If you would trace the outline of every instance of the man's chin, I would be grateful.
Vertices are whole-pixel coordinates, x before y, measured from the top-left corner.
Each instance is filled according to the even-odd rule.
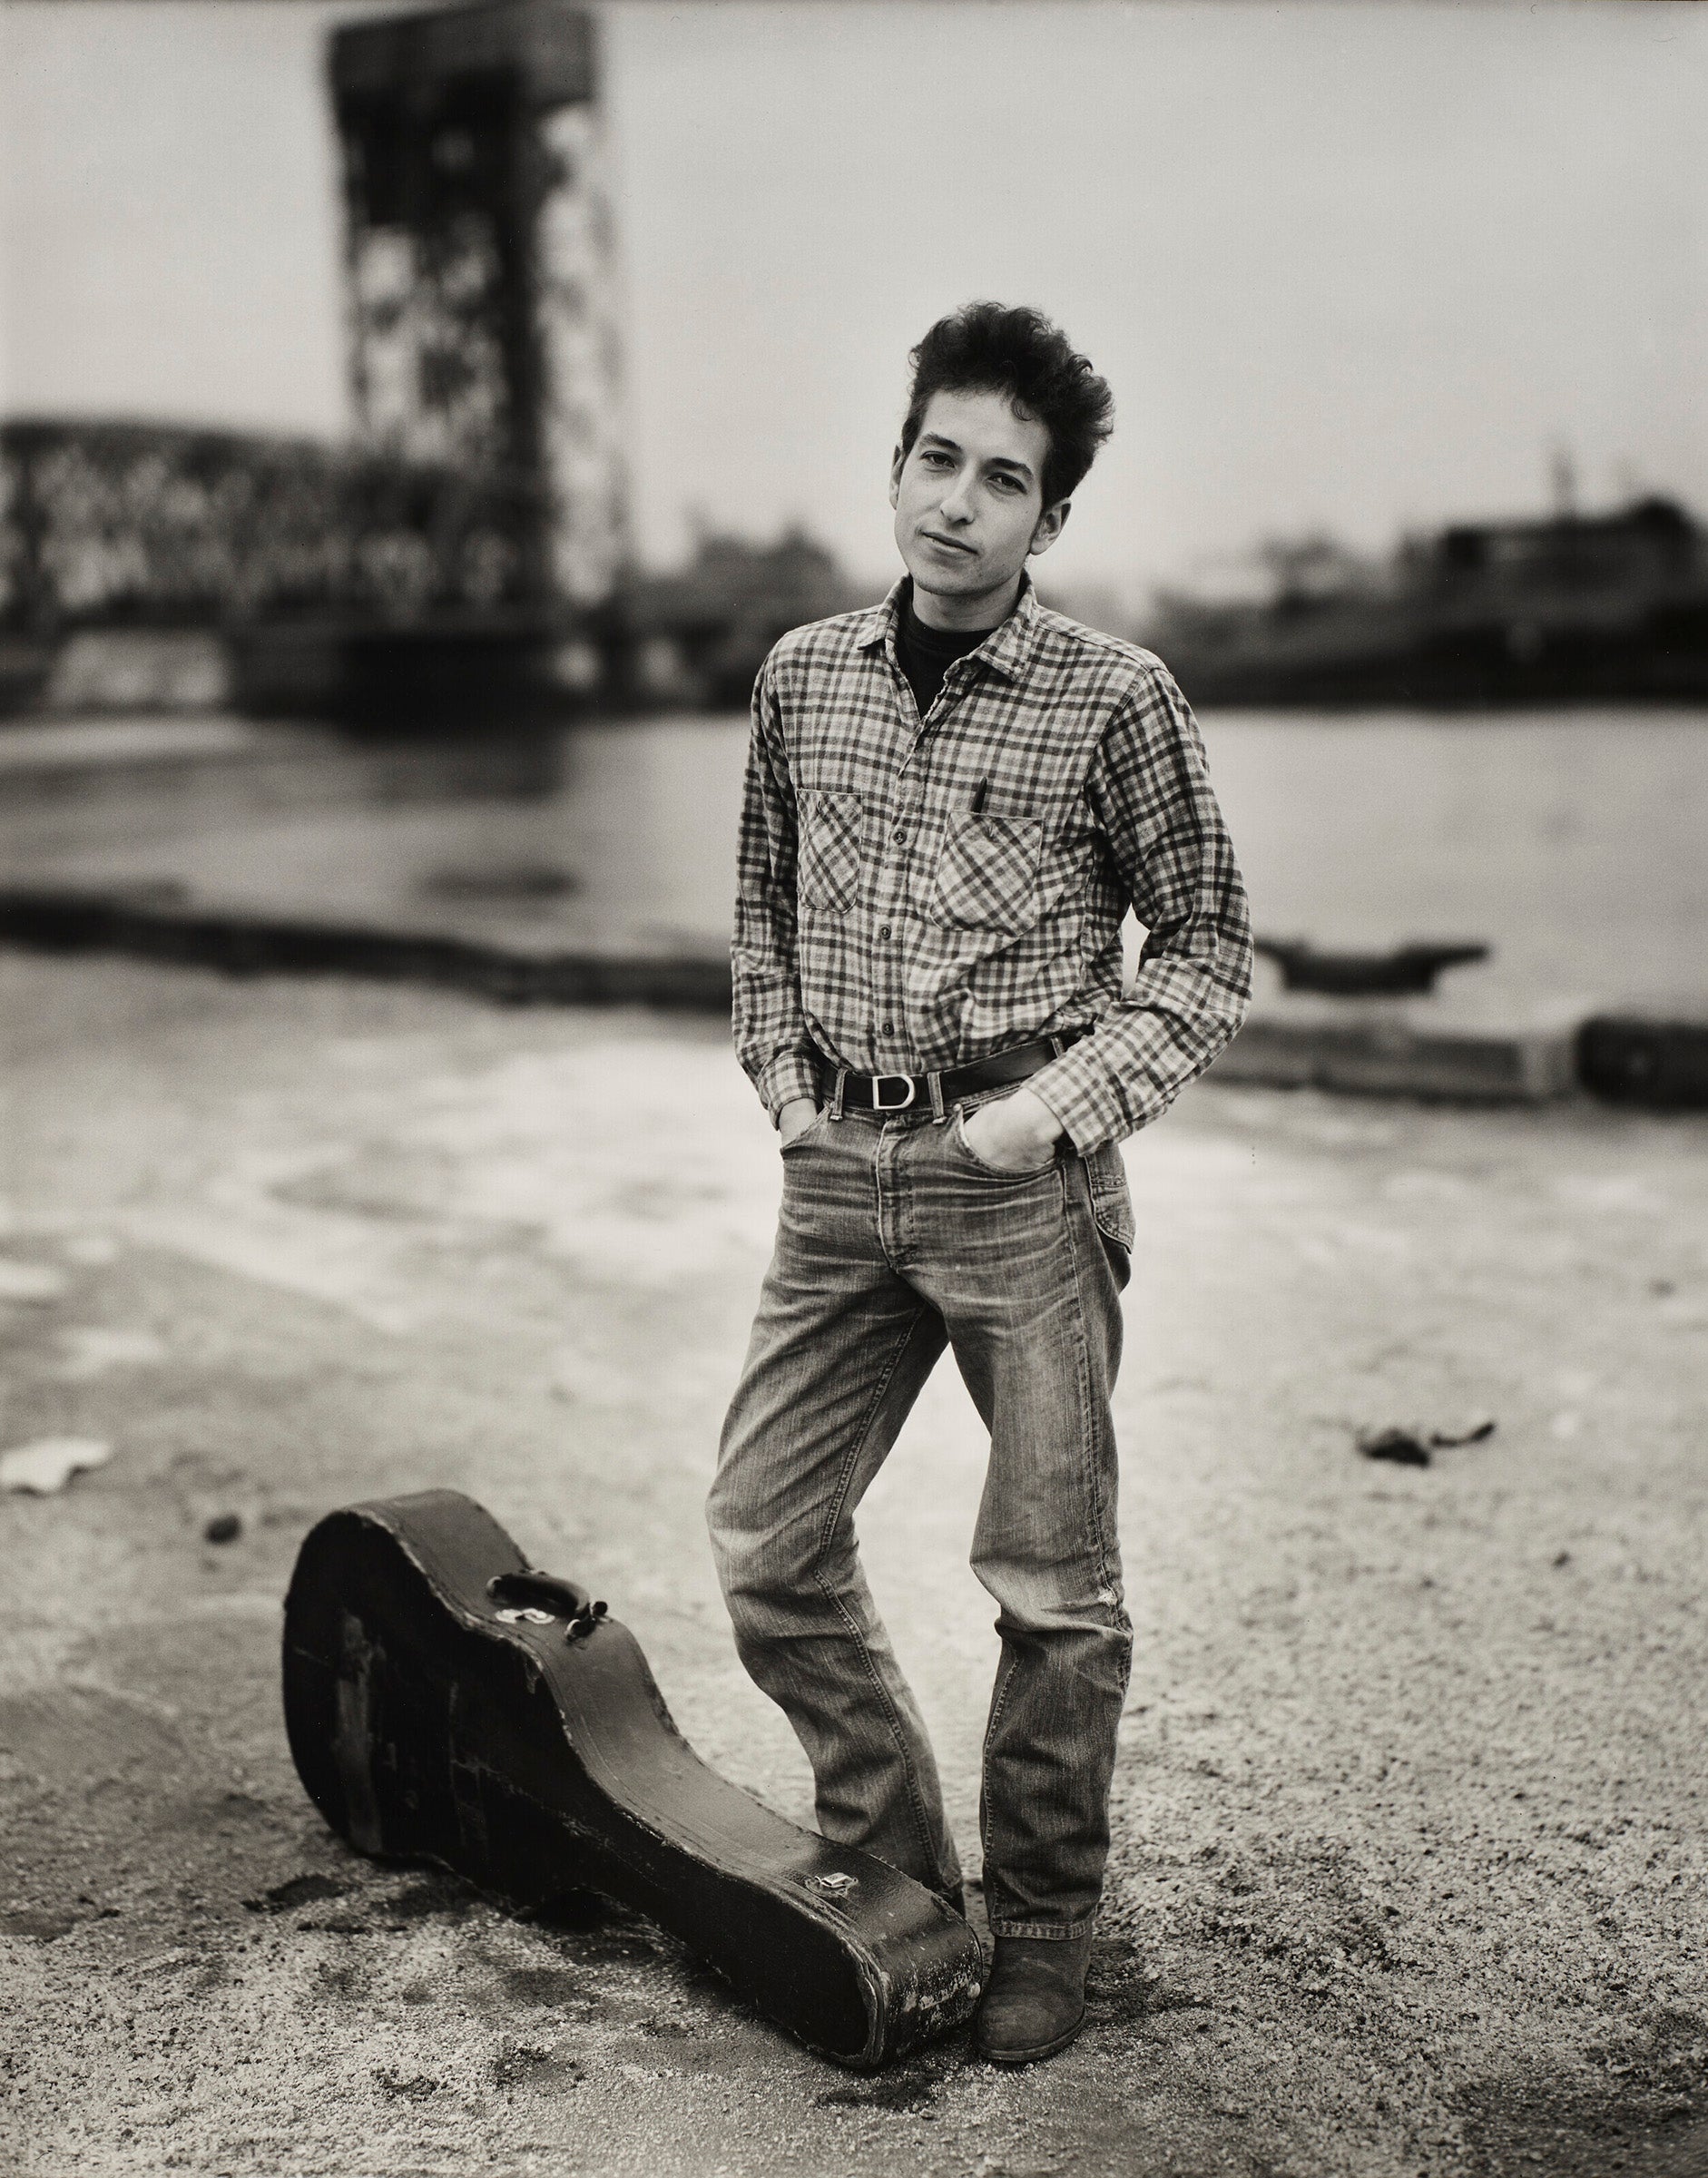
[[[986,570],[975,560],[969,558],[963,566],[934,559],[929,564],[909,564],[909,569],[916,592],[954,598],[980,594],[992,586]]]

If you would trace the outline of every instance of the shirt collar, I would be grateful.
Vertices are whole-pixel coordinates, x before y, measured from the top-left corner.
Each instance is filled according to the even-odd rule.
[[[1004,679],[1013,682],[1022,678],[1030,663],[1040,636],[1039,618],[1043,610],[1028,573],[1022,571],[1017,603],[1008,617],[969,655]],[[855,646],[863,652],[882,648],[892,664],[898,664],[894,639],[904,603],[911,592],[911,576],[900,576],[882,601],[862,615]]]

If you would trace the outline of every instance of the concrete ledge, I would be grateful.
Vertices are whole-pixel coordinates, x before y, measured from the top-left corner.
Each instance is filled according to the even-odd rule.
[[[684,932],[681,944],[659,946],[641,933],[588,938],[570,947],[527,933],[487,937],[399,920],[307,916],[194,898],[174,880],[99,887],[0,885],[0,943],[51,954],[104,953],[215,967],[229,974],[341,975],[448,987],[508,1004],[636,1005],[728,1015],[732,979],[727,953]],[[1585,1089],[1605,1099],[1663,1109],[1708,1109],[1708,1017],[1596,1012],[1585,1001],[1562,1000],[1502,1014],[1495,1000],[1353,1001],[1268,996],[1212,1070],[1219,1082],[1468,1103],[1537,1104]]]
[[[1502,1020],[1451,1009],[1436,1000],[1371,1002],[1276,998],[1255,1006],[1243,1029],[1212,1068],[1218,1081],[1462,1101],[1536,1103],[1570,1094],[1577,1085],[1575,1045],[1585,1009],[1565,1004],[1536,1010],[1529,1018]]]
[[[0,886],[0,942],[52,954],[98,952],[212,966],[232,974],[340,974],[457,988],[506,1003],[641,1004],[687,1010],[728,1013],[732,996],[728,957],[688,952],[653,955],[591,946],[575,951],[530,948],[468,937],[178,904],[146,886],[133,891]]]

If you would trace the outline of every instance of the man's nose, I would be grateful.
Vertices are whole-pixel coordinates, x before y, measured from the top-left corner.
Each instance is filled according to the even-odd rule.
[[[970,477],[963,472],[953,479],[939,504],[939,515],[947,522],[964,524],[972,519],[974,511]]]

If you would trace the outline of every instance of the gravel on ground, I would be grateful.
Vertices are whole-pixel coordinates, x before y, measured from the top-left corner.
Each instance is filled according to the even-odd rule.
[[[735,1660],[702,1535],[701,1503],[768,1251],[779,1183],[775,1143],[717,1025],[623,1013],[503,1012],[442,993],[5,957],[0,1452],[51,1437],[112,1446],[54,1496],[0,1495],[1,2169],[30,2178],[180,2171],[219,2178],[454,2178],[1279,2173],[1311,2178],[1703,2173],[1708,2167],[1708,1937],[1704,1933],[1704,1348],[1708,1341],[1708,1123],[1559,1108],[1477,1113],[1202,1084],[1127,1151],[1140,1232],[1118,1405],[1127,1575],[1137,1642],[1087,2033],[1055,2062],[1016,2074],[977,2064],[962,2035],[876,2078],[839,2073],[774,2032],[645,1922],[592,1906],[524,1922],[439,1874],[366,1863],[328,1833],[297,1784],[280,1727],[278,1609],[299,1540],[320,1513],[358,1496],[446,1484],[483,1501],[538,1563],[593,1583],[639,1635],[682,1730],[711,1761],[796,1820],[810,1820],[803,1758]],[[873,1581],[937,1741],[957,1830],[971,1858],[992,1609],[964,1565],[983,1452],[971,1405],[947,1366],[928,1388],[861,1520]],[[1491,1418],[1494,1432],[1411,1466],[1361,1457],[1356,1439],[1388,1427],[1463,1437]]]

